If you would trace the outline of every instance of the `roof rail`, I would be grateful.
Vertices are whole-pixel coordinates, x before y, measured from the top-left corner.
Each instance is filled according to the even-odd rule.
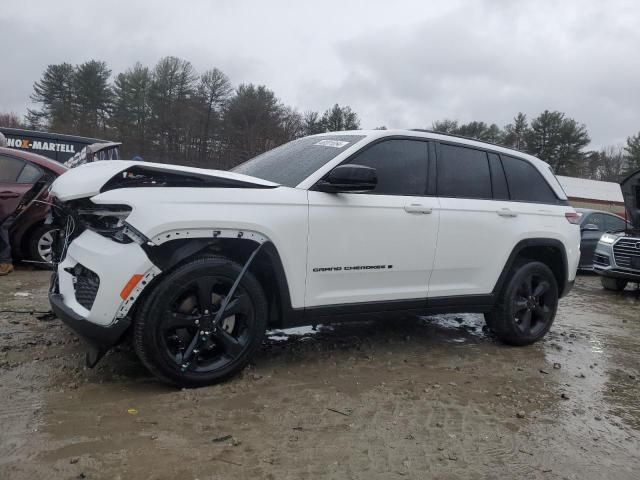
[[[498,143],[467,136],[451,133],[438,131],[427,129],[420,129],[415,128],[409,130],[412,131],[430,133],[440,135],[449,136],[457,138],[465,139],[487,144],[500,147],[505,148],[523,153],[526,153],[509,146],[502,144]]]

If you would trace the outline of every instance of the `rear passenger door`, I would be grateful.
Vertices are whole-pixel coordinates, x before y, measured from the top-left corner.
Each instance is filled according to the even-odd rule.
[[[437,251],[429,287],[429,301],[436,306],[438,297],[444,301],[448,297],[490,293],[504,263],[505,252],[509,253],[513,245],[513,228],[518,219],[510,207],[506,182],[498,156],[477,148],[441,142],[437,149],[437,178],[435,186],[440,205],[440,222]]]
[[[566,206],[555,194],[539,171],[527,160],[469,146],[442,142],[438,148],[436,189],[441,208],[438,246],[429,288],[429,298],[432,305],[437,305],[437,298],[487,294],[491,293],[515,245],[521,240],[534,237],[545,238],[556,238],[566,224],[565,212]],[[474,298],[470,302],[483,303],[488,298]]]

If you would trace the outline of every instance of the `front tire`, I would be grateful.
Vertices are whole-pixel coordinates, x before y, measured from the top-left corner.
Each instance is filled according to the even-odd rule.
[[[257,279],[249,272],[245,273],[218,324],[212,323],[237,277],[241,274],[242,266],[227,258],[216,256],[207,256],[197,258],[171,272],[156,285],[150,295],[144,300],[135,320],[134,331],[134,343],[136,351],[144,365],[163,382],[184,387],[198,387],[220,382],[238,373],[251,359],[261,346],[267,324],[268,308],[265,294]]]
[[[542,338],[549,330],[554,320],[558,303],[558,289],[557,282],[553,273],[546,265],[540,262],[533,261],[517,263],[505,284],[498,300],[498,304],[492,312],[485,314],[487,324],[500,340],[506,344],[520,346],[532,344]]]
[[[625,289],[628,283],[626,280],[607,277],[601,277],[601,283],[604,289],[612,291],[621,291]]]

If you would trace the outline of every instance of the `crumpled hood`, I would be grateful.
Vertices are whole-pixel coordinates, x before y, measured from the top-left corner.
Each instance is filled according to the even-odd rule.
[[[250,176],[224,171],[197,168],[166,164],[118,160],[100,161],[83,165],[69,170],[55,180],[51,188],[51,193],[60,200],[65,201],[94,196],[104,191],[120,188],[149,187],[159,186],[170,187],[227,188],[275,188],[277,184]]]
[[[626,208],[628,213],[629,213],[631,222],[634,228],[640,228],[640,169],[626,177],[621,183],[621,187]]]

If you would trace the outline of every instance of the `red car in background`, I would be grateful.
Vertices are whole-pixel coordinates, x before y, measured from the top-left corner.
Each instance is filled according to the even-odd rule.
[[[40,155],[8,148],[0,148],[0,222],[10,218],[9,232],[13,258],[34,262],[38,266],[46,267],[51,260],[52,227],[44,223],[50,210],[48,189],[52,182],[67,169],[64,165]]]

